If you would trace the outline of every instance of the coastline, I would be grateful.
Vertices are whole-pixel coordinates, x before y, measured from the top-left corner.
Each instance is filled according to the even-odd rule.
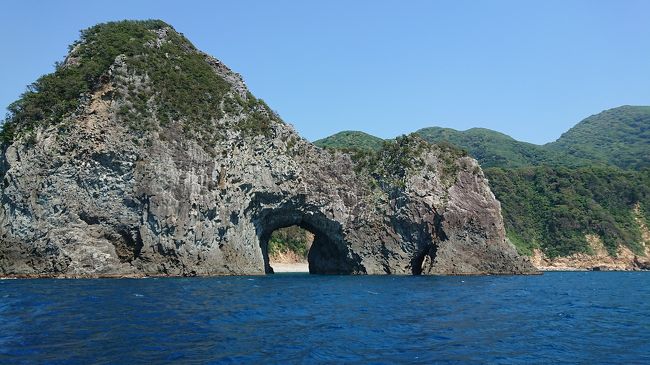
[[[268,274],[233,274],[189,275],[108,275],[104,274],[100,275],[49,275],[34,274],[30,275],[12,275],[0,276],[0,281],[5,280],[54,279],[66,280],[85,279],[148,279],[171,278],[205,278],[235,276],[264,276]],[[460,277],[471,276],[533,276],[542,275],[547,272],[650,272],[650,270],[642,269],[632,269],[610,268],[604,267],[592,269],[565,267],[539,267],[537,272],[520,275],[509,273],[464,273],[429,275],[422,276],[456,276]],[[309,274],[308,264],[277,264],[273,266],[275,274],[292,273],[302,273]],[[383,275],[369,275],[352,275],[355,276],[385,276]],[[392,275],[395,276],[415,276],[413,275]]]
[[[131,279],[164,278],[177,278],[200,277],[204,278],[230,276],[264,276],[264,273],[232,274],[223,273],[219,274],[194,275],[154,274],[148,274],[148,275],[136,273],[124,274],[111,274],[104,273],[100,274],[30,274],[8,275],[0,275],[0,280],[33,279]],[[592,267],[560,265],[535,265],[537,271],[533,273],[529,273],[524,275],[542,275],[547,272],[588,272],[592,271],[603,272],[648,272],[650,270],[638,267],[623,267],[619,266],[597,265]],[[309,266],[308,262],[270,262],[270,265],[276,274],[289,273],[309,273]],[[499,276],[518,275],[510,273],[456,273],[452,274],[440,274],[434,276]]]
[[[273,269],[275,273],[309,273],[309,266],[307,262],[279,263],[281,262],[271,262],[270,265]]]

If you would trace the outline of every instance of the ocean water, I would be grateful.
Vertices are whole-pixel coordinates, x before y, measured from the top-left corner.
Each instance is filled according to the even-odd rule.
[[[66,280],[0,280],[0,364],[144,364],[169,363],[198,364],[310,364],[349,363],[353,364],[440,363],[579,363],[583,364],[650,363],[650,272],[558,272],[537,276],[406,277],[388,276],[312,276],[304,274],[289,274],[259,277]]]

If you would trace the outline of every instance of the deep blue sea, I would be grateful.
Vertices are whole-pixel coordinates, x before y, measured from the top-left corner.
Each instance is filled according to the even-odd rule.
[[[358,364],[505,363],[552,363],[611,364],[650,363],[650,272],[556,272],[538,276],[415,277],[411,276],[317,276],[302,274],[282,274],[258,277],[64,280],[0,280],[0,364],[148,364],[171,363],[198,364],[314,364],[345,363]]]

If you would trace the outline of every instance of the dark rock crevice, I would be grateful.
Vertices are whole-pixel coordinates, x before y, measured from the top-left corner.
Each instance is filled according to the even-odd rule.
[[[138,231],[130,231],[124,227],[115,232],[107,233],[104,237],[115,246],[115,250],[118,257],[121,262],[128,263],[140,258],[143,246],[143,242]]]

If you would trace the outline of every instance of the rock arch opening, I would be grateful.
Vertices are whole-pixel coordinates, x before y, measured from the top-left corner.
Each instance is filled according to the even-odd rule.
[[[424,250],[416,255],[411,261],[411,275],[421,275],[422,273],[430,268],[430,266],[434,264],[436,258],[438,246],[434,244],[429,246]]]
[[[267,274],[274,273],[271,259],[274,255],[275,246],[276,242],[272,242],[272,238],[286,238],[287,233],[299,235],[304,231],[305,241],[311,241],[309,247],[305,251],[309,274],[356,274],[365,272],[358,256],[352,253],[344,239],[341,225],[336,221],[329,219],[319,212],[306,212],[298,210],[272,209],[261,213],[255,223],[264,262],[264,267]]]
[[[308,272],[308,254],[314,239],[314,234],[298,226],[294,225],[289,227],[281,228],[273,231],[268,243],[268,249],[269,263],[274,273],[283,272]]]

